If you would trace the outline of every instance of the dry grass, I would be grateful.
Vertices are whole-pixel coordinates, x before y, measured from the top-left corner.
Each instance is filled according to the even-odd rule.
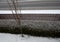
[[[60,21],[46,21],[34,20],[22,20],[21,22],[22,26],[18,27],[17,26],[14,20],[9,21],[11,20],[7,21],[9,20],[5,21],[7,20],[1,20],[0,23],[0,32],[2,33],[6,33],[17,34],[21,34],[21,27],[22,29],[22,33],[25,34],[32,35],[33,36],[37,36],[50,37],[60,37]],[[11,25],[12,25],[12,26],[11,27]]]
[[[47,30],[35,28],[30,27],[25,25],[26,26],[16,27],[7,27],[9,26],[5,27],[0,27],[0,32],[2,33],[6,33],[17,34],[21,34],[21,27],[22,29],[22,33],[25,34],[32,35],[33,36],[37,36],[50,37],[60,37],[60,30],[56,29],[49,29]]]

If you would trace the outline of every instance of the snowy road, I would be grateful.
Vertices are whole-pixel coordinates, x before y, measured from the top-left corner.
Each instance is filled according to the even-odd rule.
[[[11,34],[0,33],[0,42],[60,42],[60,38],[52,38],[40,37],[36,37],[25,35],[23,36],[25,37],[21,37],[21,35],[17,35]]]

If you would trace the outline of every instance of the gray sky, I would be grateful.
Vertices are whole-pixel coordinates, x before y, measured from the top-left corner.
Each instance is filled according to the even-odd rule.
[[[60,0],[17,0],[20,1],[60,1]],[[1,1],[7,1],[5,0],[0,0]],[[9,1],[10,1],[11,0],[9,0]]]

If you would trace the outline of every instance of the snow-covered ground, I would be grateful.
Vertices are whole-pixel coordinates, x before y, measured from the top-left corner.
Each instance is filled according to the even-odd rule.
[[[21,14],[60,14],[60,10],[21,10]],[[0,10],[0,14],[12,14],[12,11],[10,10]],[[17,13],[20,14],[20,10],[17,10]],[[13,13],[16,14],[14,10],[13,9]],[[30,1],[31,1],[32,0],[30,0]],[[56,0],[54,0],[54,1],[55,1]]]
[[[24,35],[24,37],[21,37],[21,33],[20,35],[9,34],[5,33],[7,34],[3,33],[0,33],[0,42],[60,42],[60,38],[53,38],[41,37],[35,37],[27,35]]]

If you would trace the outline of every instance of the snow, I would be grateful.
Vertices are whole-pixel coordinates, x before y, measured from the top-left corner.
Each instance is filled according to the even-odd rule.
[[[24,14],[60,14],[60,10],[21,10],[21,13],[18,9],[17,11],[18,15],[19,13]],[[12,14],[12,11],[8,10],[0,10],[0,14]],[[15,13],[15,11],[13,10],[14,15]]]
[[[23,36],[25,37],[21,37],[21,34],[16,35],[12,34],[6,34],[8,33],[4,34],[6,33],[0,33],[0,42],[59,42],[60,40],[60,38],[53,38],[41,37],[37,37],[26,35]]]

